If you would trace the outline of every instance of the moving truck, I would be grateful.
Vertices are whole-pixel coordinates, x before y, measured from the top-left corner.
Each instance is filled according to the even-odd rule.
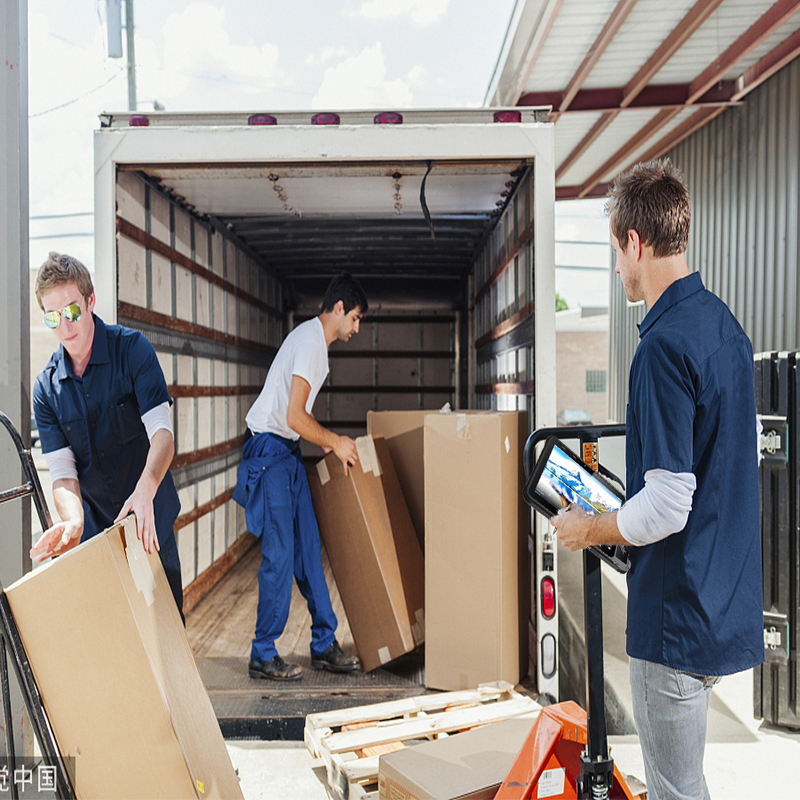
[[[314,406],[315,417],[332,430],[355,437],[366,432],[367,411],[429,408],[527,410],[531,429],[555,425],[554,140],[547,108],[243,113],[104,113],[95,136],[95,277],[99,315],[142,331],[154,345],[172,393],[176,452],[172,470],[183,507],[176,528],[185,586],[192,592],[233,561],[246,524],[242,510],[232,500],[247,411],[262,387],[271,360],[290,328],[316,313],[328,279],[346,268],[365,288],[371,307],[358,335],[347,345],[330,347],[330,375]],[[556,580],[552,540],[532,524],[529,545],[531,580],[530,659],[539,690],[557,696],[557,612],[550,598],[543,616],[537,592],[543,570]],[[317,447],[304,454],[319,457]]]

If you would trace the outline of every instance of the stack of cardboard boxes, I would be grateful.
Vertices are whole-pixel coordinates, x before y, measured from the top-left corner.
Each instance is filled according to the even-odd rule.
[[[425,640],[426,686],[437,689],[460,690],[498,679],[517,684],[527,666],[526,604],[528,595],[526,557],[529,514],[522,498],[523,470],[522,454],[529,427],[526,412],[483,412],[389,411],[368,413],[368,435],[358,440],[359,462],[346,477],[339,461],[331,453],[311,471],[310,483],[320,528],[361,660],[367,672],[408,652]]]

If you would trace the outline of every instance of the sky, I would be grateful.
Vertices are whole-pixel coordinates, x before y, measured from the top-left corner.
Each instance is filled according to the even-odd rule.
[[[502,48],[516,0],[318,0],[263,1],[258,0],[133,0],[138,111],[152,111],[156,102],[169,111],[276,111],[289,109],[416,108],[452,108],[482,106]],[[106,0],[28,0],[29,126],[31,267],[38,267],[50,249],[70,252],[93,269],[93,174],[92,135],[101,112],[128,109],[126,59],[107,57]],[[571,304],[594,304],[579,301],[576,287],[598,281],[599,275],[580,273],[575,290],[560,289]],[[583,236],[592,226],[566,218],[556,228]],[[559,216],[580,217],[560,203]],[[561,249],[567,263],[583,257]],[[597,217],[596,205],[588,213]]]

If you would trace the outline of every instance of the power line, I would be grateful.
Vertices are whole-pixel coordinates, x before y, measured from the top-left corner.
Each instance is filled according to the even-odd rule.
[[[29,115],[29,119],[31,119],[45,115],[73,104],[95,92],[109,84],[113,80],[118,77],[125,68],[123,65],[116,73],[112,75],[109,79],[80,96],[64,103],[49,109]]]

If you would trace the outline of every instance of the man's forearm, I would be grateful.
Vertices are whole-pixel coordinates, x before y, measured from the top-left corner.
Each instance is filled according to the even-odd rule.
[[[53,484],[53,492],[55,508],[61,520],[73,522],[83,527],[84,515],[79,482],[74,479],[58,479]]]
[[[168,470],[174,454],[174,442],[172,434],[167,430],[162,428],[156,431],[151,441],[144,469],[136,486],[144,488],[154,497],[165,475]]]
[[[334,448],[338,439],[338,435],[319,424],[313,416],[303,409],[287,414],[287,423],[299,436],[307,441],[322,447],[330,448]]]

